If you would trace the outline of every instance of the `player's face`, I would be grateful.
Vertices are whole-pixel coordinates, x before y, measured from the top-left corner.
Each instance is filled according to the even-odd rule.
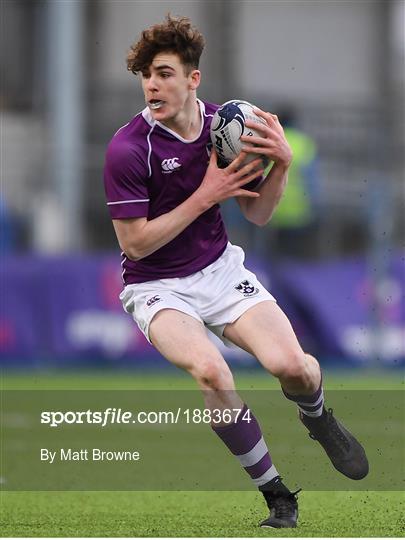
[[[155,119],[159,121],[166,122],[174,119],[181,113],[187,109],[187,104],[189,104],[194,92],[199,84],[200,74],[199,70],[192,70],[190,74],[186,74],[185,69],[178,56],[172,53],[159,53],[154,58],[148,72],[142,74],[142,85],[146,103]]]

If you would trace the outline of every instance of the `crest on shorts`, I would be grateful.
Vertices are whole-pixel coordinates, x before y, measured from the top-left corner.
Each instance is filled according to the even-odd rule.
[[[259,289],[255,287],[252,283],[247,280],[245,280],[241,282],[234,288],[246,297],[249,297],[255,295],[259,292]]]

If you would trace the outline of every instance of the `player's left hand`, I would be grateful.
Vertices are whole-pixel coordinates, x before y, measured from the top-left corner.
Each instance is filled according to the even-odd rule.
[[[265,112],[255,106],[254,110],[255,114],[265,120],[266,124],[258,123],[253,121],[247,120],[245,126],[252,128],[261,133],[264,136],[241,136],[241,141],[245,143],[251,143],[241,148],[243,152],[264,155],[276,163],[286,167],[290,165],[293,156],[292,151],[286,139],[283,128],[280,123],[277,116],[268,112]]]

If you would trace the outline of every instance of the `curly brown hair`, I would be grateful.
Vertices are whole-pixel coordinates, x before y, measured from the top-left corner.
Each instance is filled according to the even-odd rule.
[[[191,70],[198,69],[199,64],[199,60],[204,48],[205,42],[204,38],[197,28],[193,26],[189,18],[185,17],[172,17],[169,13],[162,24],[156,24],[143,31],[140,39],[132,45],[127,56],[127,69],[136,75],[139,72],[146,74],[156,54],[163,52],[170,52],[178,55],[185,69],[185,73],[189,74]]]

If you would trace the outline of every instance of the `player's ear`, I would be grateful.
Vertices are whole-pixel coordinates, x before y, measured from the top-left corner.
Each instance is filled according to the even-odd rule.
[[[190,90],[196,90],[198,87],[201,81],[201,73],[200,71],[195,69],[196,70],[192,70],[189,76],[189,86]]]

